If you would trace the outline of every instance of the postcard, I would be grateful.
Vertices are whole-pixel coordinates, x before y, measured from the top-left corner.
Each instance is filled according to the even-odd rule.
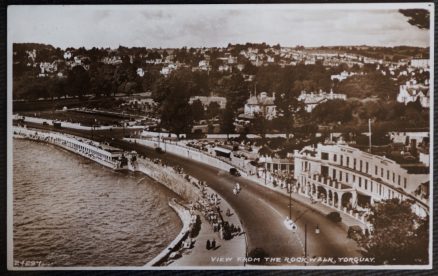
[[[122,269],[143,270],[218,269],[428,269],[432,268],[433,99],[434,3],[392,3],[383,4],[119,5],[14,5],[8,7],[8,270],[43,270]]]

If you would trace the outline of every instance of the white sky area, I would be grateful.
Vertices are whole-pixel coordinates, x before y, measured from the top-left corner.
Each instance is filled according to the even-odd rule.
[[[397,6],[347,5],[210,5],[187,5],[111,6],[9,6],[8,11],[8,33],[10,42],[30,42],[50,44],[56,47],[108,47],[115,48],[121,45],[128,47],[160,47],[164,48],[225,46],[229,43],[264,42],[271,45],[279,43],[283,46],[294,46],[298,45],[311,46],[353,45],[396,46],[403,45],[424,47],[429,46],[430,30],[421,30],[407,22],[408,18],[398,12],[398,8],[408,8],[398,4]],[[423,4],[422,8],[431,9]]]

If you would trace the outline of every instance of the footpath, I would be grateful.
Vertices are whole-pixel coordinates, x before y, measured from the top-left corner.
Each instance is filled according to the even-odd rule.
[[[246,237],[239,219],[230,205],[211,189],[206,186],[204,199],[207,201],[208,209],[200,208],[195,208],[196,212],[199,216],[201,220],[201,228],[198,235],[193,240],[194,244],[193,248],[184,250],[181,257],[167,264],[169,267],[182,266],[244,266],[243,260],[246,256]],[[232,225],[235,231],[232,231],[232,235],[231,239],[221,239],[221,232],[218,228],[218,221],[222,221],[226,222],[231,227]],[[214,239],[215,243],[214,248],[207,249],[207,243],[211,244]],[[212,212],[211,210],[215,210],[219,206],[219,213]]]

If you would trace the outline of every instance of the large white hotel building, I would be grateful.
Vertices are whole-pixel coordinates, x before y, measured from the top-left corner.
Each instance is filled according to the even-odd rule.
[[[371,154],[349,146],[336,144],[330,145],[319,144],[315,147],[308,146],[299,151],[294,151],[294,175],[299,192],[318,199],[331,206],[340,210],[360,210],[382,200],[395,198],[410,200],[413,204],[413,211],[418,215],[423,217],[429,214],[429,168],[424,165],[416,164],[412,166],[401,165],[392,160],[382,156]]]

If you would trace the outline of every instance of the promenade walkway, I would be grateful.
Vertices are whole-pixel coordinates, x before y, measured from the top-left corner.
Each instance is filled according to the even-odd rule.
[[[224,240],[220,239],[219,232],[214,232],[213,227],[204,217],[201,212],[196,212],[200,215],[202,224],[201,229],[198,235],[195,239],[195,243],[193,249],[188,249],[182,253],[182,257],[169,264],[170,267],[181,266],[244,266],[243,258],[246,256],[246,240],[245,233],[236,234],[231,240]],[[218,195],[218,199],[217,204],[220,208],[223,219],[231,224],[242,229],[243,229],[239,219],[229,204]],[[211,241],[214,239],[216,242],[216,247],[208,250],[206,247],[207,240]],[[217,194],[211,189],[207,187],[207,194]],[[225,214],[228,208],[231,213],[230,217]]]

